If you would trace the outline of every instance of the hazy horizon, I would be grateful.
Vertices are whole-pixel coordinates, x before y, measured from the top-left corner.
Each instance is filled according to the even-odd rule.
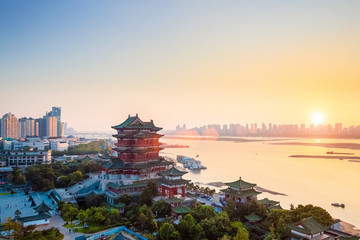
[[[318,112],[324,115],[324,124],[341,122],[346,126],[360,124],[359,113],[360,108],[358,91],[360,72],[360,26],[360,1],[301,1],[297,2],[281,1],[195,1],[142,1],[136,2],[110,1],[6,1],[0,1],[0,83],[3,102],[0,106],[0,116],[10,111],[18,117],[41,117],[54,106],[62,107],[62,119],[78,131],[110,131],[112,126],[125,120],[129,114],[137,114],[145,121],[153,119],[156,125],[168,129],[173,129],[179,124],[186,124],[189,128],[214,123],[224,124],[239,123],[311,124],[311,115]]]

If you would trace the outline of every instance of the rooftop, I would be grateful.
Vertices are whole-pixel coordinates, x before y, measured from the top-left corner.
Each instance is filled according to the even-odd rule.
[[[116,126],[114,126],[111,128],[118,130],[116,129],[121,129],[125,128],[130,129],[149,129],[157,131],[161,130],[163,128],[156,127],[153,122],[152,120],[149,122],[144,122],[139,118],[137,114],[135,115],[137,116],[131,116],[129,115],[127,119],[122,123]]]
[[[327,227],[326,227],[321,224],[312,217],[307,218],[303,219],[302,220],[296,223],[291,224],[287,224],[287,226],[292,230],[301,233],[309,235],[313,235],[324,231],[329,228]]]
[[[42,213],[47,212],[53,210],[53,209],[49,207],[49,206],[45,204],[44,199],[41,204],[35,207],[34,208],[35,212]]]
[[[169,169],[163,172],[161,172],[161,175],[166,176],[181,176],[189,172],[184,171],[181,171],[176,168],[173,165],[172,168]]]
[[[256,184],[250,183],[242,180],[240,176],[239,180],[232,182],[228,183],[224,183],[228,186],[232,188],[241,189],[239,190],[244,189],[252,188],[256,186]]]

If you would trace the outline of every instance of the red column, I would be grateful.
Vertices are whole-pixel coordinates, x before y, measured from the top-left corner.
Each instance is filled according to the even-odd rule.
[[[185,197],[185,186],[180,187],[182,188],[182,197]]]
[[[165,193],[165,188],[166,187],[162,186],[162,196],[166,197],[164,196],[166,196]]]

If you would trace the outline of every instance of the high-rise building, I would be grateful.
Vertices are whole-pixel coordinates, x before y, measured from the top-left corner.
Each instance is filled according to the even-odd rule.
[[[28,136],[35,136],[35,120],[31,118],[20,118],[19,121],[19,137],[21,138],[25,138]]]
[[[57,130],[56,137],[63,137],[64,135],[64,126],[62,122],[61,121],[61,107],[52,107],[52,111],[51,111],[45,115],[48,116],[55,117],[57,120]]]
[[[46,119],[46,136],[50,138],[51,137],[58,137],[58,121],[56,117],[52,116],[47,116]]]
[[[15,116],[14,114],[8,113],[2,117],[0,125],[1,137],[6,138],[10,138],[17,139],[19,136],[19,130],[18,128],[19,124],[18,120]]]

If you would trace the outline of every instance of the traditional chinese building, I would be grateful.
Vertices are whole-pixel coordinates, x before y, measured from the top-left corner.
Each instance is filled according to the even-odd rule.
[[[256,200],[258,195],[262,193],[257,191],[253,188],[257,185],[255,184],[243,181],[240,176],[239,180],[235,181],[236,182],[224,183],[229,187],[226,189],[221,190],[225,195],[225,201],[233,201],[236,203],[249,203],[252,199]]]
[[[129,116],[123,123],[113,127],[118,133],[114,136],[117,140],[116,146],[113,150],[117,151],[117,158],[112,159],[111,164],[105,167],[105,170],[108,175],[109,179],[121,179],[140,180],[158,178],[158,173],[168,169],[171,164],[170,162],[164,160],[164,158],[159,156],[159,152],[163,149],[160,146],[159,138],[163,136],[157,133],[161,128],[155,126],[152,120],[149,122],[144,122],[137,116]]]
[[[185,197],[185,184],[189,182],[189,180],[182,179],[182,176],[188,172],[178,170],[178,169],[173,166],[173,167],[161,173],[161,174],[165,178],[161,180],[161,195],[170,199],[174,197],[175,196],[180,195],[181,197]]]
[[[118,197],[124,194],[128,194],[134,196],[134,197],[139,196],[146,185],[148,180],[158,180],[162,177],[158,174],[167,170],[172,164],[172,163],[159,156],[159,152],[163,149],[160,145],[159,139],[163,136],[157,133],[161,128],[155,126],[152,120],[149,122],[145,122],[140,119],[138,115],[134,116],[130,116],[122,123],[111,128],[116,130],[117,134],[113,135],[117,140],[116,147],[112,149],[117,152],[117,157],[111,159],[111,163],[103,165],[103,174],[102,178],[107,183],[106,187],[107,193],[106,192],[107,201],[111,204],[115,204],[114,200]]]
[[[31,225],[40,225],[49,224],[50,222],[51,215],[50,211],[52,210],[54,210],[47,205],[46,205],[44,201],[42,201],[42,203],[38,206],[35,207],[34,210],[37,215],[35,215],[24,217],[16,218],[16,219],[21,225],[25,227]]]

